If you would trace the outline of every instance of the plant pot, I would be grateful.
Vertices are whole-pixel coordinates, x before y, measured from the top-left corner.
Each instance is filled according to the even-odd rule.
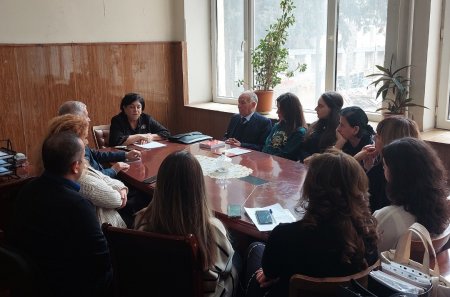
[[[388,112],[384,112],[382,113],[383,119],[393,117],[406,117],[406,114],[404,113],[396,113]]]
[[[261,114],[268,114],[272,111],[273,101],[273,90],[257,90],[255,92],[258,97],[258,104],[256,110],[258,112]]]

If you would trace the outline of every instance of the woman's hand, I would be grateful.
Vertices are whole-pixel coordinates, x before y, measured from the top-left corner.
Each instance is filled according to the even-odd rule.
[[[275,283],[280,279],[278,278],[274,279],[270,279],[265,276],[263,271],[262,268],[261,268],[256,271],[256,279],[260,285],[261,289],[262,288],[270,287],[273,283]]]
[[[120,209],[126,206],[127,200],[127,189],[123,188],[125,189],[121,189],[119,192],[121,196],[122,203],[120,207],[118,208]]]
[[[341,133],[336,130],[336,140],[337,138],[336,142],[335,147],[340,150],[342,150],[343,147],[347,141],[348,140],[344,138]]]
[[[233,138],[227,138],[229,139],[225,140],[225,143],[228,144],[236,146],[241,146],[241,141],[240,143],[237,139]]]
[[[140,160],[141,158],[141,152],[136,150],[132,150],[128,152],[125,155],[127,160],[131,161]]]
[[[111,166],[113,167],[112,168],[117,172],[115,173],[118,173],[123,170],[126,171],[130,166],[129,164],[122,162],[118,162]]]
[[[363,161],[364,167],[367,171],[368,170],[373,167],[374,163],[375,160],[378,155],[378,152],[373,144],[371,144],[363,147],[361,151],[354,156],[354,158],[358,161]]]

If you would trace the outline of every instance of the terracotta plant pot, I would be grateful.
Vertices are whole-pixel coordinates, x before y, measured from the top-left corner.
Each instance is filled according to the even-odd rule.
[[[268,114],[272,111],[273,101],[273,90],[257,90],[255,92],[258,97],[258,104],[256,110],[258,112],[261,114]]]

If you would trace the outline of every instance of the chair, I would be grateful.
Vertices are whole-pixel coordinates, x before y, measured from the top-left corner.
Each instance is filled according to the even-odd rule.
[[[0,296],[19,296],[17,297],[34,296],[36,293],[36,282],[35,278],[36,276],[34,264],[31,263],[30,260],[16,250],[3,243],[0,246]]]
[[[94,126],[92,127],[94,140],[96,148],[99,149],[104,148],[109,146],[110,125],[97,125],[99,126]]]
[[[450,238],[450,224],[445,231],[437,237],[433,238],[431,238],[432,243],[436,253],[436,255],[442,251],[443,251]],[[410,258],[415,261],[422,262],[423,257],[424,253],[424,247],[422,241],[413,238],[411,241],[411,249]],[[430,258],[432,257],[430,253]]]
[[[184,236],[175,236],[118,228],[105,223],[102,228],[109,245],[114,273],[113,287],[114,295],[122,297],[151,295],[152,296],[203,296],[203,275],[197,240],[192,234]]]
[[[353,279],[360,283],[363,286],[367,288],[369,271],[370,272],[381,264],[378,260],[375,264],[363,271],[352,275],[340,277],[326,277],[322,278],[310,277],[305,275],[295,274],[290,278],[289,291],[289,297],[327,297],[336,296],[337,291],[339,286],[351,284],[349,282]]]

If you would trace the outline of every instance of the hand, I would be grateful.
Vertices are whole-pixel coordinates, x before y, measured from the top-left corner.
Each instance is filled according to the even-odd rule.
[[[336,148],[342,150],[343,147],[347,141],[348,140],[344,138],[341,133],[336,130],[336,140],[337,138],[335,145]]]
[[[312,158],[316,156],[317,154],[318,156],[318,153],[314,153],[314,154],[304,159],[303,162],[305,165],[309,165],[310,161],[311,163]]]
[[[125,155],[127,160],[132,161],[136,160],[140,160],[141,158],[141,152],[136,150],[132,150],[128,152]]]
[[[237,139],[233,138],[227,138],[229,139],[225,140],[225,143],[228,144],[236,146],[241,146],[241,141],[240,143]]]
[[[148,134],[151,136],[152,140],[163,140],[163,137],[159,136],[161,135],[155,134]]]
[[[257,270],[256,275],[256,279],[260,285],[261,289],[262,288],[270,287],[271,285],[279,280],[279,278],[274,279],[270,279],[266,277],[262,269],[263,268],[261,268]]]
[[[119,192],[121,196],[122,202],[121,206],[118,208],[120,209],[126,206],[127,200],[127,191],[124,187],[124,189],[121,189]]]
[[[116,163],[111,167],[117,172],[117,173],[123,170],[126,171],[130,166],[129,164],[122,162],[118,162]]]

